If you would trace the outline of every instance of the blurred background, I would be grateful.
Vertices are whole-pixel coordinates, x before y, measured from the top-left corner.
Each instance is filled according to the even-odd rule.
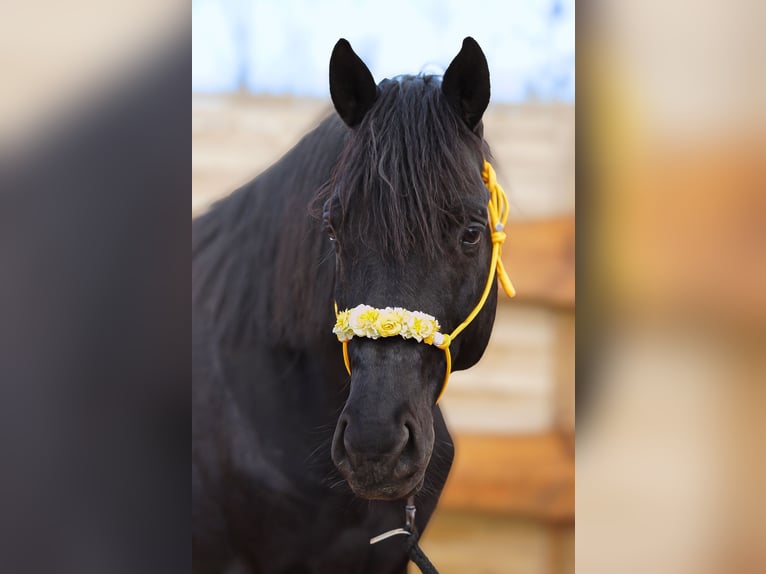
[[[724,2],[671,0],[639,2],[595,1],[578,14],[578,104],[586,129],[578,132],[578,229],[586,229],[578,243],[578,257],[577,504],[577,571],[595,574],[689,574],[766,572],[766,416],[766,127],[766,45],[762,25],[766,20],[766,3],[745,1]]]
[[[423,547],[442,573],[553,574],[574,572],[574,265],[575,139],[574,1],[541,1],[479,2],[390,0],[384,4],[362,0],[269,2],[256,0],[196,0],[192,5],[193,46],[192,75],[192,216],[203,212],[212,201],[227,194],[271,164],[330,112],[328,66],[331,49],[340,36],[347,38],[378,80],[403,73],[443,73],[467,34],[475,37],[486,54],[491,72],[492,100],[484,119],[485,134],[495,157],[494,166],[511,202],[511,225],[503,258],[519,293],[513,301],[501,296],[496,326],[486,356],[471,371],[455,374],[441,404],[456,443],[456,460],[437,513],[424,537]]]

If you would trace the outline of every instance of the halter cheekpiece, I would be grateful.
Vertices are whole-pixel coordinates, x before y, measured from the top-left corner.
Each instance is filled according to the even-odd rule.
[[[515,294],[515,290],[504,268],[501,258],[501,247],[506,238],[504,229],[508,216],[508,202],[506,194],[497,181],[495,171],[486,159],[483,165],[482,178],[490,193],[488,208],[489,222],[491,229],[492,252],[487,281],[479,301],[463,322],[448,334],[440,332],[439,322],[434,316],[418,311],[412,311],[398,307],[375,308],[364,304],[341,311],[335,306],[336,321],[333,332],[342,344],[344,363],[350,376],[351,372],[348,351],[348,341],[354,337],[378,338],[399,336],[434,346],[444,351],[446,362],[446,374],[436,402],[438,402],[445,390],[451,373],[451,361],[450,344],[475,318],[486,303],[496,273],[501,286],[507,295],[512,298]]]

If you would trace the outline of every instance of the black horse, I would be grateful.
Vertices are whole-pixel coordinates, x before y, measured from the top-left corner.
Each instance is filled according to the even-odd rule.
[[[339,342],[333,334],[334,303],[345,309],[362,303],[377,307],[398,306],[435,315],[446,333],[463,321],[479,300],[490,270],[491,245],[487,217],[488,192],[480,173],[489,151],[484,139],[481,119],[490,99],[489,72],[484,54],[474,39],[468,37],[443,76],[399,76],[376,85],[368,69],[344,39],[337,42],[330,60],[330,91],[337,114],[327,118],[273,166],[193,222],[192,545],[194,571],[271,574],[406,573],[405,537],[395,537],[370,546],[370,537],[403,525],[404,499],[414,494],[418,510],[415,526],[422,531],[434,509],[453,460],[453,444],[436,402],[445,374],[445,354],[437,348],[399,337],[382,339],[354,338],[348,346],[352,376],[347,375]],[[480,314],[452,344],[453,370],[467,369],[482,357],[494,323],[497,289],[495,283]]]

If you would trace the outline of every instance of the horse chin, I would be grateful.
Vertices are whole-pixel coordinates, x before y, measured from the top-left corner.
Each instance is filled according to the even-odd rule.
[[[399,485],[384,485],[372,487],[367,487],[355,486],[351,483],[349,483],[356,497],[369,500],[388,501],[393,501],[403,499],[415,494],[419,490],[422,485],[422,479],[419,484],[413,487],[407,487],[403,488]]]
[[[400,480],[389,482],[373,482],[361,481],[352,476],[345,478],[354,494],[359,498],[370,500],[390,501],[404,499],[416,493],[422,488],[424,480],[424,472],[417,472],[409,479],[404,481]]]

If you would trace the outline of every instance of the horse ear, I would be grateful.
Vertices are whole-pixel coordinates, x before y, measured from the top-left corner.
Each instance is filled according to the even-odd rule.
[[[377,98],[378,90],[373,77],[366,65],[356,54],[347,40],[342,38],[335,45],[330,60],[329,76],[331,97],[336,110],[346,124],[353,127],[359,123]]]
[[[477,42],[471,37],[466,37],[463,41],[461,49],[449,66],[444,74],[442,82],[442,90],[449,103],[465,122],[472,131],[479,123],[488,105],[490,97],[490,89],[489,70],[485,56]]]

